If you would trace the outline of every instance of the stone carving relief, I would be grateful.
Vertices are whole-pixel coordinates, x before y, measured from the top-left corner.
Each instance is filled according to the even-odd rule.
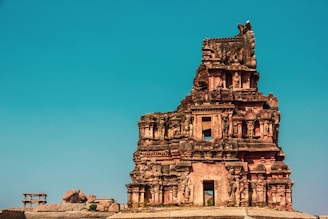
[[[249,202],[249,182],[247,178],[247,174],[244,173],[246,172],[241,172],[241,168],[240,167],[237,167],[233,168],[228,168],[228,178],[227,176],[228,182],[228,195],[227,206],[233,206],[237,207],[242,206],[248,206]]]
[[[182,178],[181,176],[180,184],[182,199],[182,203],[188,203],[192,201],[191,198],[192,193],[192,189],[193,185],[191,181],[190,176],[189,174],[183,174]]]
[[[194,83],[193,90],[198,91],[203,91],[208,90],[208,71],[206,65],[200,65],[197,71],[196,76],[194,80]]]
[[[246,174],[244,174],[243,173],[242,178],[240,181],[239,189],[237,195],[237,200],[236,202],[237,206],[248,206],[249,199],[248,194],[249,183]]]
[[[151,144],[155,141],[161,141],[168,140],[173,138],[192,137],[193,133],[193,117],[190,115],[186,115],[175,113],[167,113],[163,114],[161,113],[157,113],[152,115],[146,115],[142,117],[139,123],[139,140],[140,138],[139,144],[143,145],[143,144],[147,145]]]
[[[227,66],[233,64],[239,64],[247,66],[249,68],[256,69],[255,46],[255,39],[254,34],[251,27],[250,22],[247,22],[246,25],[239,24],[238,28],[240,32],[233,40],[228,38],[218,39],[205,39],[203,46],[203,60],[218,60],[220,65],[225,65]]]
[[[236,202],[236,194],[239,186],[238,177],[236,176],[235,175],[234,169],[230,168],[232,169],[229,169],[229,173],[227,179],[228,177],[228,200],[233,206]]]
[[[239,72],[235,72],[233,78],[233,88],[239,88],[240,86],[240,77],[238,73]]]
[[[264,179],[264,176],[261,174],[259,174],[258,179],[256,183],[256,192],[257,196],[256,201],[258,205],[262,206],[266,205],[264,204],[266,201],[266,183]]]
[[[222,129],[222,136],[223,138],[227,138],[229,134],[230,123],[229,114],[225,113],[223,113],[222,115],[221,113]]]

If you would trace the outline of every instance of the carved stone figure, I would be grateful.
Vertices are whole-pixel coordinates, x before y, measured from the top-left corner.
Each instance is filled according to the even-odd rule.
[[[165,133],[165,122],[164,118],[161,118],[159,124],[158,129],[159,135],[159,139],[162,140],[164,139]]]
[[[208,89],[208,74],[207,67],[206,65],[202,65],[198,68],[196,76],[194,80],[194,90],[199,91],[204,91]]]
[[[253,137],[254,133],[254,122],[252,121],[248,121],[247,124],[247,129],[248,137],[251,138]]]
[[[284,209],[286,204],[285,190],[285,186],[281,185],[278,185],[277,190],[277,201],[279,204],[278,208],[280,209]]]
[[[240,84],[240,81],[238,72],[236,72],[234,73],[233,82],[233,87],[235,88],[239,88]]]
[[[263,176],[261,175],[259,175],[258,180],[256,185],[257,187],[256,186],[257,200],[257,204],[258,202],[261,206],[266,201],[265,199],[266,193],[266,183]]]
[[[228,137],[229,127],[230,122],[229,119],[229,115],[227,114],[223,114],[221,115],[222,121],[222,136],[223,138],[227,138]]]
[[[248,206],[248,193],[249,183],[247,179],[247,175],[244,174],[242,177],[242,178],[239,183],[239,188],[237,192],[237,206]]]
[[[190,199],[189,201],[190,197],[192,188],[191,189],[192,185],[189,175],[186,175],[183,179],[181,183],[182,187],[182,194],[184,202],[185,203],[189,203]]]
[[[265,120],[263,130],[263,134],[264,136],[268,136],[270,132],[268,122],[266,121]]]
[[[228,201],[234,206],[236,203],[236,194],[238,190],[238,180],[236,176],[235,177],[234,169],[229,169],[229,173],[227,178],[228,180]]]

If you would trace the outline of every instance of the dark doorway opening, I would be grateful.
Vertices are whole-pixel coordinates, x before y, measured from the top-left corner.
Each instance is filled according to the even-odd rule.
[[[151,199],[152,199],[151,190],[150,192],[150,187],[146,185],[145,190],[144,197],[145,205],[148,205],[149,204]]]
[[[208,181],[203,181],[203,200],[204,206],[215,206],[214,183],[213,179]]]
[[[226,88],[228,88],[232,87],[232,76],[231,72],[227,72],[226,75]]]

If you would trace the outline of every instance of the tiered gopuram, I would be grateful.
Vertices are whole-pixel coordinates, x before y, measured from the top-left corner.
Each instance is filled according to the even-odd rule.
[[[250,23],[238,26],[240,33],[233,38],[210,38],[204,40],[202,50],[202,63],[197,70],[190,96],[186,96],[174,112],[146,114],[142,116],[139,123],[139,138],[137,151],[133,155],[135,167],[131,174],[131,183],[127,185],[128,191],[128,203],[130,207],[171,205],[212,206],[258,206],[286,210],[292,210],[292,188],[293,182],[289,177],[291,172],[287,164],[283,162],[285,155],[282,149],[278,145],[278,140],[280,116],[277,98],[271,94],[264,96],[258,89],[259,72],[256,71],[255,38]]]

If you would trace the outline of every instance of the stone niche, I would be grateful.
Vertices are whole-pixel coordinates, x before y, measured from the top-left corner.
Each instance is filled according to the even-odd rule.
[[[174,112],[144,114],[138,123],[139,129],[139,137],[138,146],[133,156],[135,167],[131,174],[131,183],[127,185],[128,193],[128,205],[133,208],[138,207],[173,205],[184,206],[258,206],[284,210],[292,210],[292,198],[291,194],[293,182],[289,177],[291,172],[288,165],[283,162],[285,154],[278,145],[278,140],[280,116],[277,98],[270,93],[267,97],[258,91],[259,73],[256,69],[255,46],[255,38],[249,21],[244,25],[238,25],[239,34],[230,38],[210,38],[204,40],[202,50],[202,62],[196,72],[190,95],[186,96]]]

